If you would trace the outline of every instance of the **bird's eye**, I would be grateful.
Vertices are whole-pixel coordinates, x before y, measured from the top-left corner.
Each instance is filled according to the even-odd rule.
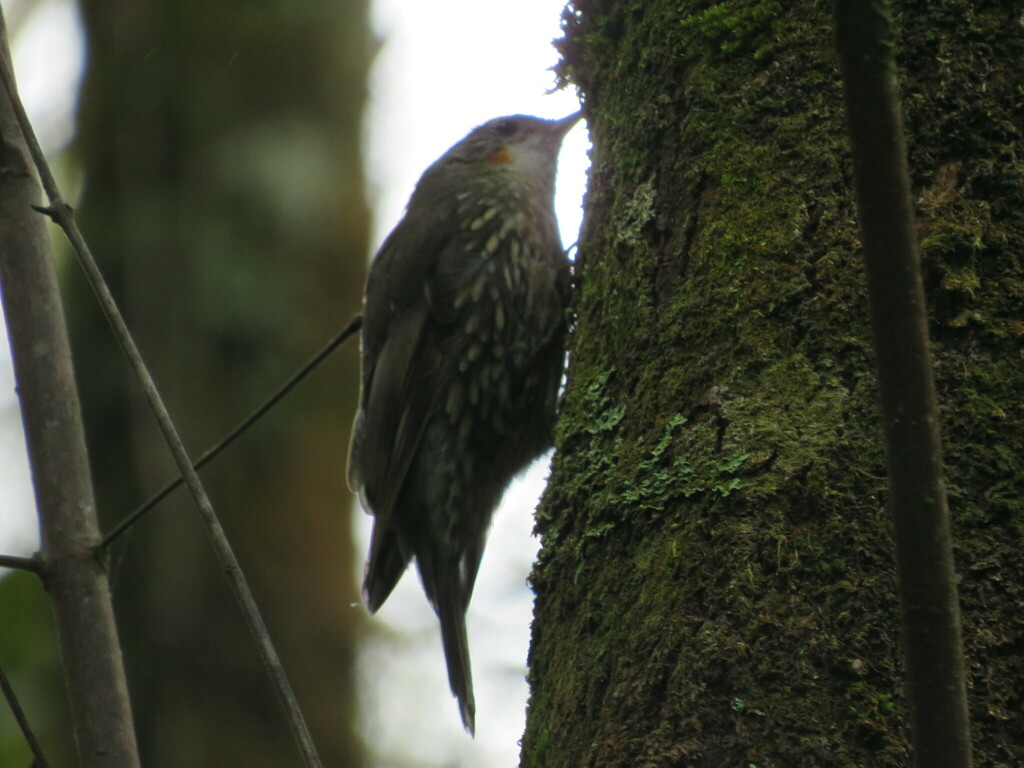
[[[504,137],[510,137],[516,132],[517,128],[515,121],[508,119],[497,121],[494,127],[495,132]]]

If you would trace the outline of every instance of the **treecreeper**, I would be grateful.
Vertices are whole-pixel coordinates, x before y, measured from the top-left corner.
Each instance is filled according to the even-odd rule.
[[[563,373],[570,266],[560,240],[553,206],[557,158],[563,137],[581,117],[578,112],[557,122],[519,115],[497,118],[477,127],[429,167],[418,181],[403,217],[384,242],[371,265],[365,289],[361,349],[361,394],[349,451],[348,482],[374,520],[362,594],[370,612],[377,612],[414,559],[425,593],[439,618],[450,686],[466,730],[475,733],[475,704],[465,619],[494,510],[511,479],[551,445],[558,392]]]

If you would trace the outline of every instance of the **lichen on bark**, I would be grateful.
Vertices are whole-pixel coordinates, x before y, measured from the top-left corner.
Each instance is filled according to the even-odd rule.
[[[543,552],[532,577],[538,599],[530,660],[531,699],[522,757],[523,766],[895,766],[908,764],[897,604],[874,369],[829,4],[807,2],[624,2],[578,0],[566,10],[561,74],[583,92],[594,147],[580,257],[568,386],[562,403],[552,478],[537,517]],[[1022,311],[1024,235],[1024,150],[1019,119],[1022,47],[1012,7],[956,1],[927,9],[897,3],[898,55],[943,421],[978,765],[1009,766],[1024,763],[1024,567],[1018,554],[1024,535]]]

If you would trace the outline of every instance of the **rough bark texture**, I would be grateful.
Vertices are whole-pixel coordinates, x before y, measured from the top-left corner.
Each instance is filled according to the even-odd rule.
[[[90,56],[79,106],[77,145],[86,175],[78,216],[193,457],[252,410],[356,312],[364,274],[368,217],[364,200],[358,135],[371,49],[364,2],[251,3],[244,0],[210,5],[186,0],[82,0]],[[354,734],[354,645],[360,617],[349,533],[349,500],[343,477],[348,424],[358,382],[352,343],[201,474],[252,587],[326,765],[359,766],[362,748]],[[181,491],[140,522],[115,550],[115,603],[123,635],[144,764],[157,768],[299,764],[299,758],[257,653],[191,504]],[[75,311],[75,346],[102,518],[110,525],[177,473],[80,276],[68,274]]]
[[[567,14],[563,73],[584,92],[594,145],[569,382],[562,408],[553,476],[538,517],[544,547],[533,579],[538,595],[530,662],[532,693],[522,760],[523,766],[759,766],[902,766],[908,764],[897,602],[877,398],[830,5],[810,2],[646,3],[578,0]],[[898,56],[942,413],[978,765],[1012,766],[1024,763],[1024,565],[1018,553],[1024,536],[1024,429],[1019,394],[1023,386],[1021,297],[1024,293],[1024,155],[1020,124],[1022,46],[1016,9],[1007,4],[957,3],[897,5]]]
[[[839,57],[869,303],[888,471],[887,506],[891,514],[901,610],[901,639],[914,766],[921,768],[968,768],[972,765],[965,665],[949,510],[946,496],[940,422],[917,233],[895,64],[893,27],[887,1],[836,0],[836,50]]]

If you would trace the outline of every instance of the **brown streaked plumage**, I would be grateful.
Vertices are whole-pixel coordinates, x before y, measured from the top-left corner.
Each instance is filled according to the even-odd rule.
[[[475,710],[465,618],[493,512],[511,478],[550,446],[557,394],[564,366],[565,309],[569,288],[569,266],[558,237],[553,205],[556,158],[563,136],[579,119],[578,113],[557,122],[522,116],[500,117],[477,128],[433,164],[419,180],[402,219],[383,244],[371,267],[365,293],[362,338],[362,391],[349,454],[349,484],[375,519],[363,590],[368,609],[374,613],[387,598],[411,560],[415,560],[426,593],[440,620],[450,685],[467,731],[474,732]]]

